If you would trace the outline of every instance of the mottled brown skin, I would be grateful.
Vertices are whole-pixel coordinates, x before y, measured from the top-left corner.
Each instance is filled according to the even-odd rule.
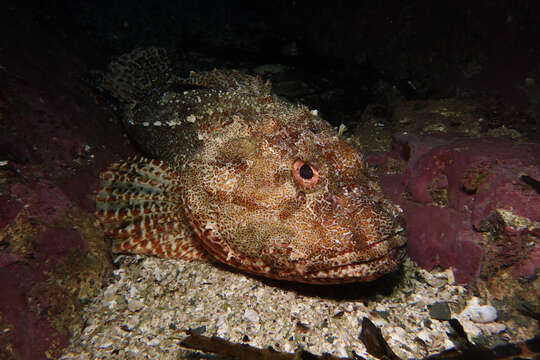
[[[370,281],[396,269],[405,255],[405,239],[399,209],[383,198],[360,153],[324,120],[304,106],[294,105],[271,94],[270,85],[257,78],[232,71],[216,71],[191,75],[185,79],[162,76],[165,65],[161,65],[146,90],[143,85],[136,88],[137,92],[146,91],[147,96],[140,96],[128,86],[110,80],[109,89],[128,103],[125,114],[125,123],[132,137],[149,155],[164,162],[154,164],[174,179],[174,190],[168,182],[167,191],[178,196],[175,206],[175,222],[183,224],[182,234],[170,237],[166,242],[190,243],[198,255],[206,253],[224,263],[247,272],[273,278],[311,283],[332,283]],[[118,168],[126,165],[117,165],[104,175],[104,187],[97,195],[98,214],[103,223],[115,223],[108,232],[117,238],[131,222],[142,222],[141,217],[127,218],[122,211],[126,206],[112,192],[127,192],[126,185],[137,171],[114,181],[108,179],[121,177]],[[163,239],[157,241],[144,232],[137,238],[127,234],[115,247],[115,251],[143,253],[167,257],[189,257],[178,251],[165,250]],[[128,58],[144,69],[146,63],[167,62],[160,50],[149,49],[131,53]],[[154,212],[159,213],[164,203],[156,202]],[[148,229],[156,226],[146,222],[143,228]],[[156,175],[156,183],[165,175]]]

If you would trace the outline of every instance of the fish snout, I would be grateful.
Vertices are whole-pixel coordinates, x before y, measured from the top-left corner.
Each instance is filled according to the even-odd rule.
[[[369,200],[365,200],[361,206],[358,206],[348,220],[352,232],[351,245],[355,252],[359,256],[357,260],[364,261],[385,256],[403,257],[403,250],[407,242],[405,231],[405,222],[400,208],[385,199],[377,201]]]

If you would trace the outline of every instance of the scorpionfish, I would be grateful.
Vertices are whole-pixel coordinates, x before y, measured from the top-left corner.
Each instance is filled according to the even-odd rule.
[[[165,258],[216,260],[245,272],[276,279],[321,284],[371,281],[398,268],[405,255],[406,238],[400,209],[384,198],[361,153],[316,112],[272,94],[270,82],[233,70],[191,72],[186,78],[173,74],[170,60],[164,49],[152,47],[133,51],[113,61],[104,77],[103,86],[125,105],[122,118],[128,133],[146,157],[137,157],[111,165],[101,176],[101,184],[95,195],[97,216],[113,243],[113,252],[152,255]]]

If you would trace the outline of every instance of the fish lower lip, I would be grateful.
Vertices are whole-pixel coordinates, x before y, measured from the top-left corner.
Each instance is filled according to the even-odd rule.
[[[405,246],[400,246],[392,249],[380,257],[368,260],[349,263],[345,263],[324,269],[304,273],[300,281],[304,282],[325,284],[355,282],[364,282],[371,281],[394,271],[399,267],[406,254]]]
[[[393,248],[384,254],[378,257],[363,261],[359,260],[348,263],[344,263],[336,266],[327,268],[326,270],[334,269],[338,269],[343,267],[352,266],[365,264],[385,258],[390,259],[393,261],[397,261],[401,262],[406,255],[406,251],[405,250],[406,244],[398,247]]]

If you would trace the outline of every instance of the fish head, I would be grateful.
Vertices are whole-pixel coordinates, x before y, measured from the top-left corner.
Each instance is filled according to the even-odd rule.
[[[202,131],[199,135],[202,144],[197,153],[187,161],[181,172],[184,199],[187,217],[206,250],[221,262],[251,273],[279,279],[322,284],[370,281],[395,270],[405,255],[406,238],[400,209],[384,198],[361,153],[324,120],[303,106],[281,107],[274,111],[262,111],[266,116],[234,115],[231,122],[218,129]]]

